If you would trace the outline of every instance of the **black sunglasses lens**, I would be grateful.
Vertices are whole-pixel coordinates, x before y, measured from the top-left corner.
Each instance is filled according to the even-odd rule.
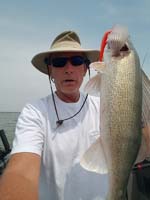
[[[70,58],[71,64],[75,66],[78,66],[84,64],[85,60],[82,56],[74,56]]]
[[[64,67],[67,62],[67,58],[65,57],[56,57],[58,58],[53,58],[51,61],[52,65],[55,67]]]
[[[79,66],[85,63],[85,61],[84,57],[80,56],[74,56],[70,57],[58,57],[54,58],[51,60],[51,64],[55,67],[64,67],[69,59],[69,61],[70,61],[73,66]]]

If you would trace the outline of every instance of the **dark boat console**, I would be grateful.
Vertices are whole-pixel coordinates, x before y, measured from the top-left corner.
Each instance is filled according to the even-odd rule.
[[[1,130],[0,131],[0,140],[2,141],[3,147],[2,149],[0,146],[0,175],[1,175],[3,171],[6,166],[6,164],[8,160],[8,156],[11,150],[10,146],[5,133],[3,129]]]

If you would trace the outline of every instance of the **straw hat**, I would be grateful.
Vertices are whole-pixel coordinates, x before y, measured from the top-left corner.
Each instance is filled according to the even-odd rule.
[[[52,43],[50,48],[48,51],[44,52],[42,52],[34,56],[31,62],[32,62],[33,66],[34,66],[40,71],[46,74],[48,74],[47,69],[46,59],[48,59],[52,53],[65,52],[81,52],[85,53],[86,57],[92,62],[97,61],[99,56],[99,52],[98,50],[88,49],[83,49],[81,46],[80,40],[78,36],[75,32],[71,31],[65,31],[56,37]]]

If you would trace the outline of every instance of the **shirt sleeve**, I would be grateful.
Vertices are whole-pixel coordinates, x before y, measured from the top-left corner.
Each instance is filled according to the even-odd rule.
[[[30,104],[27,104],[22,111],[18,119],[17,126],[16,124],[15,136],[12,149],[11,154],[22,152],[28,152],[35,153],[41,156],[43,148],[44,138],[44,118],[42,114],[38,108],[37,107]]]

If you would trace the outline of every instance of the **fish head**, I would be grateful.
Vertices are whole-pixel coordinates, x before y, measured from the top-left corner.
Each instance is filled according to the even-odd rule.
[[[113,27],[112,30],[108,36],[107,41],[107,50],[106,50],[109,55],[113,57],[117,57],[126,55],[127,54],[128,54],[134,49],[132,44],[130,40],[130,35],[129,37],[128,29],[126,27],[118,25],[117,25]]]
[[[131,42],[127,27],[119,25],[115,25],[112,29],[105,32],[101,42],[100,50],[99,61],[92,63],[91,63],[90,67],[95,69],[95,70],[100,72],[104,71],[107,64],[105,63],[108,61],[112,58],[115,57],[115,59],[117,58],[121,58],[127,55],[131,52],[136,52]],[[105,53],[105,57],[104,55]]]

